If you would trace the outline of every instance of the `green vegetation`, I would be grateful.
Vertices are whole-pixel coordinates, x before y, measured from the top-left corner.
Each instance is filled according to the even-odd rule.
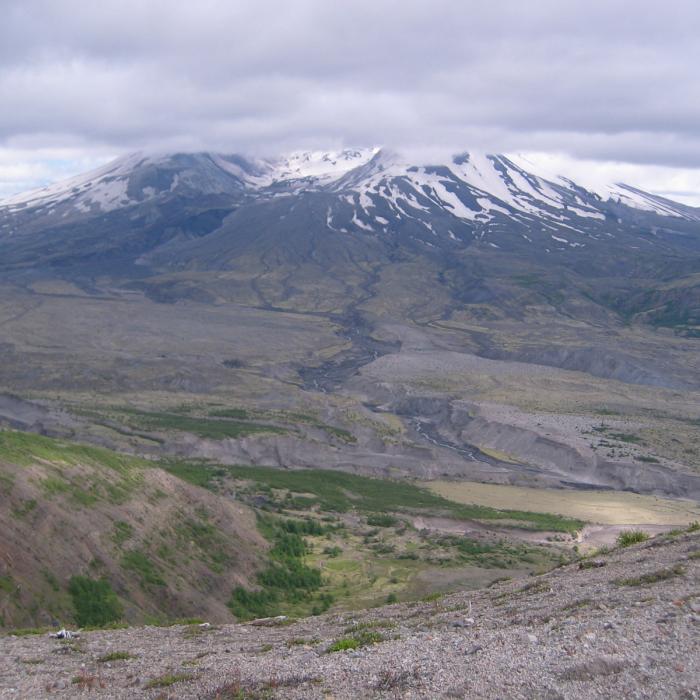
[[[15,594],[18,589],[18,586],[10,574],[6,575],[0,576],[0,591],[10,594]]]
[[[166,674],[149,680],[144,686],[147,689],[151,689],[171,686],[177,683],[195,680],[196,676],[188,673],[178,673],[176,674]]]
[[[230,419],[226,417],[199,417],[173,413],[146,412],[133,409],[119,409],[118,412],[126,417],[127,422],[135,428],[149,430],[172,430],[191,433],[203,438],[219,440],[229,438],[237,438],[258,433],[272,433],[285,434],[288,430],[273,425]]]
[[[353,650],[362,647],[379,643],[385,640],[385,637],[380,633],[376,631],[366,630],[361,630],[349,637],[343,638],[336,641],[327,649],[329,653],[348,650]]]
[[[155,566],[145,553],[139,550],[130,550],[124,554],[121,560],[122,567],[133,572],[138,576],[143,587],[154,586],[165,586],[166,582],[161,576]]]
[[[77,624],[81,626],[102,626],[119,620],[122,615],[122,607],[109,582],[105,579],[93,579],[83,576],[73,576],[69,582],[68,591],[72,599]]]
[[[393,620],[377,619],[379,620],[369,620],[361,622],[357,622],[350,625],[344,629],[344,633],[348,634],[349,633],[355,634],[363,630],[368,630],[380,628],[394,628],[397,623]]]
[[[367,524],[374,527],[382,527],[386,528],[396,526],[399,522],[397,518],[391,515],[387,514],[372,514],[367,517]]]
[[[208,417],[235,419],[240,421],[249,420],[257,421],[271,419],[286,424],[308,424],[323,430],[329,434],[346,443],[352,443],[356,442],[355,436],[347,430],[326,424],[318,420],[315,416],[303,413],[283,411],[254,411],[238,408],[222,408],[211,410],[207,413]]]
[[[238,466],[224,467],[218,465],[178,463],[174,465],[165,464],[165,468],[181,478],[197,485],[213,489],[217,480],[225,478],[255,482],[262,489],[277,489],[303,495],[304,502],[297,504],[304,507],[315,505],[325,511],[345,512],[355,509],[373,514],[392,512],[414,512],[424,510],[436,511],[460,519],[499,521],[501,526],[513,525],[535,530],[574,532],[584,526],[582,521],[553,514],[514,510],[500,510],[485,506],[460,504],[449,500],[407,481],[397,481],[360,476],[343,472],[313,469],[283,470],[265,467]]]
[[[14,507],[12,511],[15,517],[22,518],[26,517],[30,513],[36,508],[38,504],[35,499],[29,499],[22,501],[20,505]]]
[[[68,466],[89,465],[105,466],[123,475],[131,473],[136,468],[150,465],[147,460],[114,452],[106,449],[75,443],[71,443],[26,432],[0,430],[0,458],[21,466],[30,466],[38,461],[56,463]]]
[[[627,530],[619,533],[616,541],[618,546],[622,547],[626,547],[649,540],[649,535],[641,530]]]
[[[328,651],[329,653],[341,651],[352,650],[357,649],[360,645],[358,640],[353,638],[344,638],[336,641],[329,647]]]
[[[223,572],[225,566],[232,563],[233,557],[230,551],[230,545],[219,530],[207,520],[208,515],[203,509],[199,509],[198,514],[199,518],[185,518],[174,527],[174,533],[181,551],[187,551],[189,547],[193,546],[199,550],[197,557],[208,565],[211,570],[217,573]]]
[[[95,660],[99,663],[104,663],[122,660],[130,660],[136,658],[136,657],[128,652],[122,651],[117,651],[109,653],[100,656]]]
[[[0,458],[19,466],[29,466],[33,464],[46,464],[50,472],[37,482],[46,497],[68,496],[76,505],[88,507],[102,499],[115,503],[123,503],[143,479],[142,468],[152,465],[147,460],[121,454],[104,449],[75,443],[69,443],[35,434],[15,431],[0,430]],[[93,468],[92,472],[76,471],[81,467]]]
[[[275,524],[275,526],[287,533],[302,535],[310,535],[317,536],[325,534],[329,528],[325,527],[315,519],[311,518],[304,518],[303,520],[289,519],[278,520]]]
[[[180,461],[166,461],[158,465],[179,478],[196,486],[210,490],[215,490],[217,481],[225,477],[228,473],[227,468],[215,466],[204,462],[190,461],[186,462]]]
[[[677,564],[672,567],[660,569],[660,570],[642,575],[638,577],[633,577],[614,580],[614,583],[619,586],[638,586],[651,584],[674,578],[679,576],[683,576],[686,572],[685,568],[681,564]]]
[[[45,579],[51,588],[55,592],[60,592],[60,586],[59,582],[57,578],[53,573],[46,569],[42,569],[42,573]]]
[[[112,537],[114,542],[119,546],[120,546],[133,537],[134,533],[133,527],[127,521],[116,521],[114,525],[114,533]]]
[[[340,440],[347,443],[353,443],[357,442],[357,438],[349,431],[341,428],[320,423],[316,423],[315,425]]]
[[[317,523],[310,525],[315,521],[293,521],[262,518],[259,523],[260,529],[273,545],[269,552],[270,561],[267,567],[257,574],[257,580],[262,590],[250,591],[240,586],[234,589],[229,604],[230,609],[238,619],[243,620],[279,614],[282,606],[311,600],[314,592],[323,585],[320,570],[307,566],[304,562],[307,546],[299,531],[320,527]],[[319,608],[329,608],[333,601],[326,596],[319,599]]]
[[[207,413],[210,417],[235,419],[240,420],[245,420],[249,418],[250,414],[248,410],[237,408],[231,408],[227,409],[221,409],[211,410]]]

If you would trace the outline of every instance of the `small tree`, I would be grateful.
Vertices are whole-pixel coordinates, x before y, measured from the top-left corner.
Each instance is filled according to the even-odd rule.
[[[72,576],[69,582],[68,590],[72,598],[77,624],[81,626],[103,626],[117,621],[121,618],[123,611],[122,607],[108,580],[104,579],[94,579],[84,576]]]

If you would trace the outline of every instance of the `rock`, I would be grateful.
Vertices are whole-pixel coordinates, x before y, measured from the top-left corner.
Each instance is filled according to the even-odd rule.
[[[543,691],[544,692],[536,691],[531,695],[532,700],[565,700],[565,696],[560,693],[560,692],[553,688],[548,688]]]
[[[623,660],[612,657],[600,656],[585,661],[567,668],[561,673],[561,677],[565,680],[582,681],[592,680],[597,677],[606,676],[621,672],[627,666]]]
[[[535,644],[538,642],[538,638],[535,634],[529,633],[526,635],[528,640],[530,643]]]
[[[467,618],[463,620],[457,620],[453,621],[451,626],[457,628],[462,628],[470,626],[475,622],[473,618]]]
[[[578,569],[583,570],[593,568],[600,568],[606,566],[608,562],[597,560],[589,560],[579,563]]]
[[[273,617],[259,618],[246,623],[253,626],[277,626],[285,623],[288,617],[284,615]]]

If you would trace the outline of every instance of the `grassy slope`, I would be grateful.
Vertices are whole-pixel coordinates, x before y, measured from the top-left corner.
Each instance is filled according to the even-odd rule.
[[[582,521],[551,514],[511,509],[501,510],[485,506],[456,503],[410,482],[371,478],[335,471],[305,469],[289,471],[260,467],[224,467],[192,463],[172,463],[167,469],[194,484],[211,488],[217,480],[228,478],[251,481],[268,489],[284,489],[298,495],[293,499],[298,505],[317,506],[323,510],[345,512],[351,509],[367,512],[393,512],[397,511],[442,513],[459,519],[485,521],[500,525],[514,525],[530,529],[563,532],[573,532],[583,526]]]
[[[0,431],[0,529],[3,533],[3,550],[0,559],[0,626],[44,625],[56,620],[70,625],[73,613],[66,585],[74,574],[108,578],[124,604],[126,617],[131,622],[190,616],[230,619],[225,603],[232,586],[250,581],[264,547],[251,510],[185,483],[147,461],[97,448],[74,444],[25,433]]]
[[[456,504],[414,484],[319,470],[285,471],[254,467],[225,467],[192,462],[158,463],[97,448],[15,431],[0,431],[0,518],[12,562],[3,561],[0,573],[0,622],[6,626],[46,624],[53,620],[70,621],[72,613],[66,585],[73,574],[109,578],[125,606],[127,617],[131,622],[197,615],[213,620],[226,619],[230,593],[237,585],[254,591],[264,543],[257,529],[269,538],[274,551],[277,542],[245,506],[215,493],[220,485],[234,485],[238,498],[297,519],[313,510],[317,519],[351,523],[348,527],[325,526],[322,534],[307,533],[305,563],[323,571],[323,586],[310,596],[281,601],[286,613],[307,614],[330,596],[339,606],[354,608],[378,603],[391,593],[410,598],[431,592],[436,586],[425,582],[425,575],[468,586],[476,580],[489,580],[512,570],[537,569],[557,563],[560,554],[501,542],[486,543],[418,533],[410,527],[411,513],[440,514],[463,520],[475,519],[495,525],[570,532],[581,526],[581,522],[546,514]],[[395,513],[400,517],[385,527],[374,527],[372,513]]]
[[[263,575],[257,582],[263,585],[247,595],[239,590],[232,600],[232,610],[244,618],[281,614],[304,616],[332,605],[337,609],[362,609],[395,599],[408,600],[446,590],[483,585],[500,578],[546,570],[571,556],[555,546],[530,546],[518,541],[516,533],[526,528],[571,532],[581,526],[582,522],[541,513],[506,511],[455,504],[409,482],[384,480],[331,471],[315,470],[286,471],[262,467],[235,467],[181,462],[168,465],[169,470],[192,483],[214,490],[235,491],[238,497],[276,514],[272,522],[285,522],[289,516],[300,524],[321,526],[323,533],[306,532],[306,552],[295,559],[295,566],[311,567],[322,572],[322,584],[298,589],[267,584]],[[477,519],[497,527],[514,527],[512,539],[486,532],[476,539],[413,529],[413,513],[448,516],[467,521]],[[276,547],[277,538],[268,515],[263,517],[261,529]],[[273,556],[269,566],[288,565]]]

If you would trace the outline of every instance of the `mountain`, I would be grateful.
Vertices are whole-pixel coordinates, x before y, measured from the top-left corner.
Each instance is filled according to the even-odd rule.
[[[417,165],[383,148],[303,153],[267,160],[215,154],[130,155],[83,176],[4,201],[0,206],[0,267],[3,271],[59,269],[91,275],[129,269],[128,275],[140,277],[148,270],[235,268],[243,257],[267,255],[322,265],[349,260],[384,261],[404,255],[446,259],[491,250],[539,261],[544,256],[582,274],[651,272],[662,275],[669,266],[694,274],[698,266],[686,258],[700,253],[700,211],[620,183],[593,193],[562,177],[545,179],[505,156],[466,153],[433,165]],[[695,323],[693,306],[688,325]]]
[[[196,613],[217,622],[229,619],[361,607],[526,573],[565,559],[580,547],[612,543],[623,525],[655,533],[696,520],[700,477],[700,211],[619,183],[590,190],[566,178],[540,172],[522,158],[468,153],[423,164],[386,149],[352,149],[335,152],[302,152],[270,159],[204,153],[130,155],[80,177],[0,203],[0,500],[7,552],[0,552],[0,626],[74,619],[92,580],[107,578],[129,621],[163,620]]]
[[[432,165],[416,165],[387,149],[359,149],[334,152],[302,152],[267,160],[215,154],[130,155],[83,176],[9,199],[0,204],[0,268],[6,275],[51,273],[89,279],[102,274],[141,279],[178,270],[266,270],[269,264],[313,266],[321,276],[332,269],[349,284],[347,264],[381,265],[411,258],[427,261],[459,279],[462,288],[488,285],[488,280],[474,280],[474,265],[518,268],[513,275],[533,274],[522,266],[576,275],[596,282],[583,292],[626,317],[634,316],[693,334],[699,322],[700,297],[694,275],[700,270],[700,210],[653,195],[623,183],[589,191],[565,177],[543,177],[525,168],[525,163],[505,156],[465,153]]]
[[[205,153],[152,156],[133,154],[83,176],[1,202],[0,241],[10,248],[27,228],[34,233],[48,229],[64,232],[94,218],[109,225],[116,216],[152,232],[154,226],[171,224],[166,235],[151,236],[141,246],[152,251],[178,234],[202,236],[222,227],[225,217],[264,205],[296,220],[310,208],[315,226],[332,238],[337,233],[366,237],[370,235],[387,244],[398,240],[404,245],[449,251],[474,244],[508,248],[528,245],[552,254],[605,245],[617,237],[644,250],[661,245],[698,250],[698,237],[692,233],[700,223],[700,210],[652,195],[622,183],[592,192],[561,176],[548,181],[504,156],[463,153],[442,164],[416,165],[387,150],[365,149],[334,152],[302,152],[278,159],[259,160]],[[235,237],[235,221],[226,221],[231,234]],[[174,213],[183,218],[173,222]]]
[[[466,474],[476,479],[627,488],[683,496],[698,491],[696,440],[700,383],[700,211],[620,183],[589,190],[568,178],[540,173],[522,158],[472,152],[421,164],[385,148],[298,153],[270,159],[208,153],[131,155],[69,181],[6,200],[0,206],[0,349],[0,386],[13,393],[47,392],[79,405],[89,396],[125,396],[143,409],[172,411],[171,401],[222,401],[231,408],[277,419],[285,411],[284,431],[217,441],[183,430],[163,439],[171,453],[277,466],[333,467],[372,473],[430,476]],[[299,414],[351,435],[339,443],[293,422]],[[81,425],[82,437],[115,448],[124,447],[124,435]],[[594,422],[612,414],[621,416],[614,430]],[[590,438],[610,431],[625,439]],[[549,416],[562,414],[564,423],[548,425]]]

